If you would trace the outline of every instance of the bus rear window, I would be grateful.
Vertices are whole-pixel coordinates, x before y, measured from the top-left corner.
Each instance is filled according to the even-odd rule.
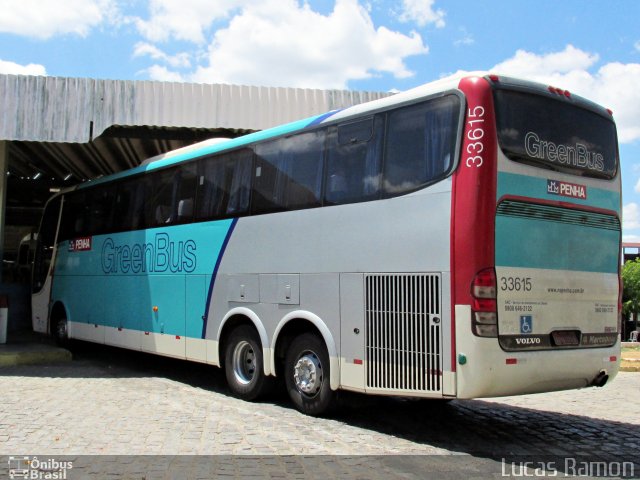
[[[502,149],[506,156],[513,160],[576,175],[610,179],[616,175],[618,162],[616,129],[612,120],[592,111],[572,105],[567,101],[534,94],[505,90],[496,90],[494,94],[497,120],[498,138]]]

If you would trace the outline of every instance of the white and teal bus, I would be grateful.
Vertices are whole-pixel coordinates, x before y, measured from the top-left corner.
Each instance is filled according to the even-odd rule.
[[[81,339],[223,367],[232,393],[248,401],[260,397],[277,377],[282,378],[296,408],[314,416],[328,411],[340,389],[373,394],[449,399],[500,396],[605,385],[619,371],[619,341],[621,208],[620,175],[616,130],[611,112],[567,91],[496,75],[475,74],[441,80],[401,94],[226,141],[207,142],[158,157],[136,168],[65,190],[48,201],[41,224],[33,276],[33,328],[62,340]]]

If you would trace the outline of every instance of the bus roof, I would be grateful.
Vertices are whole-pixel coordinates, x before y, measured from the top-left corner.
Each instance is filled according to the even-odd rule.
[[[337,122],[411,102],[421,98],[433,95],[457,88],[462,79],[475,77],[497,79],[497,83],[541,93],[553,94],[550,87],[529,81],[502,76],[496,77],[484,71],[475,72],[459,72],[455,74],[391,96],[314,116],[231,139],[210,139],[147,159],[137,167],[80,184],[65,191],[86,188],[138,174],[163,168],[204,156],[250,145],[254,143],[292,133],[327,122]],[[572,99],[581,106],[606,115],[606,109],[575,94]]]

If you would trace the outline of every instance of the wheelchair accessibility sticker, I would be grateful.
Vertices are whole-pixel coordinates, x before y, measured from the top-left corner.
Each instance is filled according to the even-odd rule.
[[[520,330],[521,334],[531,334],[532,332],[532,316],[530,315],[524,315],[520,316]]]

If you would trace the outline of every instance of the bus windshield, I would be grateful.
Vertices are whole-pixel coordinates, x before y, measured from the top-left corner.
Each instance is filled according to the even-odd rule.
[[[613,121],[595,112],[573,105],[567,101],[518,91],[499,89],[494,92],[499,143],[506,156],[512,160],[576,175],[610,179],[616,176],[618,161],[616,131]]]

